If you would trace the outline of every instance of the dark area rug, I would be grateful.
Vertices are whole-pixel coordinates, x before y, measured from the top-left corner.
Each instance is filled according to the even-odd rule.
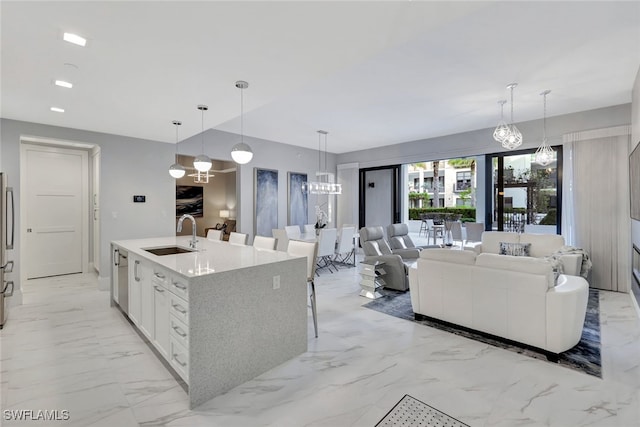
[[[463,328],[458,328],[454,325],[441,323],[431,319],[416,320],[411,306],[410,293],[384,289],[380,291],[384,297],[368,302],[362,306],[393,316],[452,333],[535,358],[547,361],[546,355],[542,350],[538,351],[530,347],[512,342],[505,342],[496,337],[489,336]],[[560,354],[557,363],[568,368],[601,378],[602,377],[599,302],[599,292],[595,289],[590,289],[586,317],[580,342],[574,347]]]
[[[405,395],[376,425],[376,427],[469,427],[468,425],[409,395]]]

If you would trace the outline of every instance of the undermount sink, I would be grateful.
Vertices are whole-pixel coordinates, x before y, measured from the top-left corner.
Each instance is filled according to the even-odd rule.
[[[171,255],[193,252],[197,250],[193,249],[177,246],[168,246],[166,247],[144,248],[142,249],[146,251],[158,256]]]

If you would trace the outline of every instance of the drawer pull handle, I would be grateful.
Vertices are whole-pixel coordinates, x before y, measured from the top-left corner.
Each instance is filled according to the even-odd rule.
[[[186,362],[183,362],[178,359],[178,354],[175,353],[173,354],[173,358],[180,366],[184,367],[186,366]]]
[[[154,274],[157,278],[164,279],[165,277],[165,276],[159,273],[154,273]]]
[[[177,326],[173,326],[173,328],[178,335],[182,337],[186,337],[187,335],[182,329]]]
[[[161,288],[157,286],[154,286],[155,290],[161,293],[164,293],[164,289]]]
[[[186,286],[182,285],[181,284],[177,282],[173,282],[173,285],[177,288],[181,290],[186,290],[187,288]]]
[[[172,304],[172,306],[174,309],[182,314],[186,314],[187,312],[186,310],[179,305],[177,304]]]

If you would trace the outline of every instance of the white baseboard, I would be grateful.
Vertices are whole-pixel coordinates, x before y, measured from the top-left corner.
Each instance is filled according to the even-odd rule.
[[[635,297],[632,290],[630,290],[629,293],[630,298],[634,307],[635,307],[636,313],[639,319],[640,319],[640,307],[638,304],[638,302]]]

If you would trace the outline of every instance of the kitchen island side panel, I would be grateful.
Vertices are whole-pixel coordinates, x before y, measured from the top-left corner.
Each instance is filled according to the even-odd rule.
[[[189,394],[191,407],[195,407],[265,372],[274,367],[307,351],[307,331],[309,318],[307,304],[306,259],[298,258],[278,262],[192,278],[189,283],[190,336],[189,343]],[[280,276],[280,289],[274,289],[274,276]]]

